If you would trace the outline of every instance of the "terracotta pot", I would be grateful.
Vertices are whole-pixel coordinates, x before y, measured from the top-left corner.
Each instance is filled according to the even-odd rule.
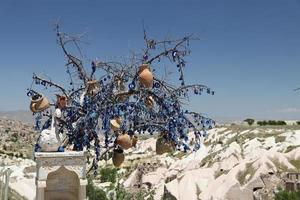
[[[131,139],[132,143],[132,146],[135,147],[137,143],[138,139],[138,137],[134,135],[134,137],[133,135]]]
[[[132,141],[129,135],[127,134],[120,134],[116,139],[116,144],[117,144],[123,148],[124,149],[128,149],[132,147]]]
[[[40,97],[36,99],[32,98],[31,101],[30,106],[30,110],[33,112],[40,112],[48,108],[49,108],[50,105],[48,100],[47,99],[47,98],[42,95]]]
[[[87,84],[87,94],[92,95],[94,95],[98,93],[100,89],[100,86],[98,81],[96,80],[90,80],[92,81],[88,81]]]
[[[163,138],[161,137],[157,139],[156,144],[156,153],[159,155],[166,153],[171,152],[175,149],[174,148],[173,142],[169,141],[167,141]]]
[[[120,118],[116,118],[111,120],[110,121],[110,126],[113,131],[117,131],[119,128],[120,130],[121,120]]]
[[[66,107],[67,103],[67,97],[65,96],[56,95],[57,97],[57,99],[56,106],[61,109],[65,107]]]
[[[148,88],[152,87],[153,81],[153,75],[149,68],[149,65],[147,64],[142,64],[139,69],[139,80],[140,82],[144,87]]]
[[[153,106],[154,102],[154,100],[152,96],[148,96],[145,101],[146,106],[149,107],[149,108]]]
[[[123,162],[124,162],[125,158],[125,157],[124,153],[122,149],[115,149],[113,153],[112,160],[114,166],[116,167],[120,167]]]

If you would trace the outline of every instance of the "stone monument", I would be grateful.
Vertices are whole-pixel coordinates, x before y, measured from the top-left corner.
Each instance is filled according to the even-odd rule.
[[[87,183],[86,174],[86,151],[78,151],[74,152],[72,151],[70,152],[36,152],[35,155],[37,166],[36,189],[36,200],[86,200],[86,187]]]

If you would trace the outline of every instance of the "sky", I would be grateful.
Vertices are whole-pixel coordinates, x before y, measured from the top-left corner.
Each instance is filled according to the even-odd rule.
[[[82,46],[87,63],[91,60],[97,58],[101,59],[126,58],[132,50],[137,51],[143,48],[143,23],[150,37],[155,38],[163,38],[167,35],[178,37],[191,33],[197,35],[201,40],[191,42],[192,54],[187,58],[188,63],[186,69],[186,82],[204,84],[215,90],[215,96],[205,95],[190,97],[189,107],[195,111],[204,113],[216,119],[243,119],[249,117],[260,119],[300,119],[300,91],[294,91],[300,84],[300,0],[228,0],[224,1],[210,0],[171,0],[112,0],[108,1],[92,0],[86,1],[72,0],[33,0],[29,1],[9,0],[0,0],[0,111],[28,110],[29,100],[26,94],[26,90],[30,85],[33,72],[47,76],[59,83],[64,84],[67,80],[65,76],[65,60],[62,52],[56,42],[56,37],[53,27],[54,22],[59,18],[63,31],[70,33],[87,33],[83,41],[88,42]],[[176,71],[176,66],[169,66]]]

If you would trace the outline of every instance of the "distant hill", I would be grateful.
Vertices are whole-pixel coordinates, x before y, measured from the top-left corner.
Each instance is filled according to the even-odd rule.
[[[13,120],[18,121],[20,121],[26,123],[33,123],[34,121],[34,117],[33,117],[31,112],[29,111],[21,110],[17,110],[19,111],[0,111],[0,118],[4,118]]]

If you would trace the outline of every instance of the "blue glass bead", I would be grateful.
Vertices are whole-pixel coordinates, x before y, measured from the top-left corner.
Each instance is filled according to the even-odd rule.
[[[61,145],[58,149],[58,152],[64,152],[64,149]]]

